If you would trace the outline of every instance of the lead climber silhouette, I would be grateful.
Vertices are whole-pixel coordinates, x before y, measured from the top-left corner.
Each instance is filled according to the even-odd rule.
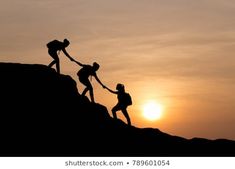
[[[127,111],[127,107],[130,105],[132,105],[132,101],[131,97],[128,92],[127,94],[125,91],[125,86],[122,84],[118,83],[116,86],[116,90],[118,91],[114,91],[105,86],[105,88],[109,91],[114,94],[117,94],[118,102],[112,109],[112,112],[114,119],[118,119],[117,118],[116,112],[120,110],[121,110],[127,120],[128,125],[131,126],[131,121]]]
[[[82,84],[86,86],[86,87],[82,93],[82,96],[85,96],[86,92],[89,91],[90,95],[91,102],[95,103],[94,98],[93,88],[90,81],[89,82],[89,77],[92,76],[94,76],[98,83],[104,88],[105,88],[105,87],[99,79],[96,73],[96,72],[99,68],[100,67],[98,63],[94,62],[93,65],[86,65],[81,63],[77,61],[73,61],[75,62],[80,66],[82,67],[77,73],[79,80]]]
[[[61,74],[60,73],[60,63],[58,54],[59,54],[61,50],[62,50],[65,55],[72,61],[75,61],[68,53],[65,48],[69,46],[70,42],[66,39],[64,39],[63,42],[56,40],[50,41],[52,42],[47,43],[48,51],[49,55],[53,58],[53,61],[47,66],[52,67],[55,63],[56,65],[56,67],[57,73]]]

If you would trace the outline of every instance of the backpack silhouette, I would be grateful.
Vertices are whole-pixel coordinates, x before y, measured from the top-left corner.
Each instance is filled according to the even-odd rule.
[[[125,104],[127,106],[132,105],[132,99],[129,93],[126,93],[124,94],[122,100],[123,98],[123,104]]]
[[[57,40],[54,40],[52,41],[48,43],[47,42],[47,47],[51,49],[55,49],[60,48],[61,44],[61,42]]]
[[[82,69],[80,69],[77,73],[78,76],[82,78],[88,78],[90,76],[95,75],[95,71],[94,71],[92,66],[90,65],[84,65]]]

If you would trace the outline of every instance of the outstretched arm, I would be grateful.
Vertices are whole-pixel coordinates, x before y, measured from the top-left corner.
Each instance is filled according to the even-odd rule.
[[[72,60],[79,65],[79,66],[84,67],[85,65],[75,60]]]
[[[116,91],[114,91],[110,89],[104,85],[102,83],[99,79],[97,75],[97,74],[94,75],[95,79],[99,82],[97,83],[100,83],[101,86],[106,89],[110,92],[114,94],[118,94],[118,92]]]
[[[114,91],[105,86],[106,89],[110,92],[114,94],[118,94],[118,92],[116,91]]]
[[[65,55],[72,61],[75,61],[68,53],[64,47],[62,50]]]
[[[99,79],[96,73],[95,74],[94,76],[98,83],[104,88],[106,88],[106,87]]]
[[[85,66],[85,65],[77,61],[70,56],[67,52],[65,48],[63,49],[62,50],[67,57],[72,61],[76,63],[80,66],[82,67]]]

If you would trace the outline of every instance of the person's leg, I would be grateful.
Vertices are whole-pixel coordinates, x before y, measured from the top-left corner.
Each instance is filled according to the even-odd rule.
[[[49,49],[51,50],[48,50],[49,55],[54,59],[48,66],[48,67],[52,67],[55,63],[56,65],[56,69],[59,74],[60,72],[59,58],[56,51]]]
[[[81,95],[84,96],[85,96],[86,92],[88,91],[87,84],[87,79],[81,78],[83,77],[78,76],[79,81],[84,85],[86,86]]]
[[[82,96],[86,96],[85,95],[88,90],[90,94],[91,102],[95,103],[94,102],[94,99],[93,88],[89,80],[88,79],[84,79],[80,77],[79,79],[81,83],[85,85],[86,87],[82,93]]]
[[[86,96],[85,95],[88,90],[87,86],[82,93],[82,96]]]
[[[116,113],[119,109],[120,110],[118,103],[117,105],[112,108],[112,112],[114,120],[115,119],[117,119],[117,117]]]
[[[131,126],[131,121],[127,111],[126,108],[123,108],[122,111],[127,120],[128,125]]]
[[[94,103],[95,103],[94,98],[93,88],[89,80],[87,78],[86,82],[87,90],[89,90],[91,102]]]
[[[59,58],[55,60],[56,64],[57,73],[61,74],[60,73],[60,63]]]
[[[47,66],[51,68],[56,62],[54,59],[53,61]]]
[[[95,103],[94,98],[93,87],[91,85],[90,88],[89,87],[91,101],[93,103]]]

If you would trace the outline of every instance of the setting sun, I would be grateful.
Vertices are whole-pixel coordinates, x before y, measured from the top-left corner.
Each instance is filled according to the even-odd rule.
[[[161,118],[163,112],[162,107],[163,106],[159,104],[154,101],[150,101],[143,105],[143,116],[148,120],[152,121],[157,120]]]

